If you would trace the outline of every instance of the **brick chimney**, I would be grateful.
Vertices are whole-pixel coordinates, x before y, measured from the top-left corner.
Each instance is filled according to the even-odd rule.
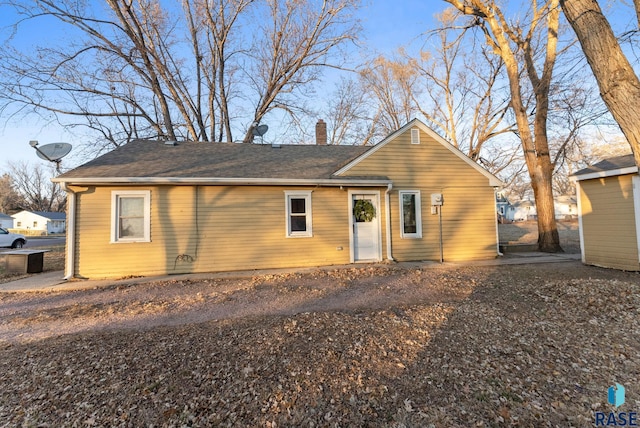
[[[321,119],[320,118],[316,124],[315,132],[316,134],[316,145],[326,145],[327,143],[327,126],[325,122]]]

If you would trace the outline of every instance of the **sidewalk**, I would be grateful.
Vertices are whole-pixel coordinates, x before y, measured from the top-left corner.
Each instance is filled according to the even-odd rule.
[[[244,278],[268,274],[281,274],[295,272],[299,273],[310,272],[320,269],[330,269],[349,268],[365,266],[361,264],[351,264],[303,268],[251,270],[241,271],[167,275],[151,277],[141,277],[122,279],[111,279],[83,280],[79,279],[65,280],[63,271],[54,271],[36,274],[26,278],[0,284],[0,292],[32,292],[71,291],[158,281],[169,279],[174,280],[192,280],[217,278],[224,279]],[[580,261],[580,254],[555,254],[536,252],[510,254],[499,258],[487,260],[470,262],[450,262],[440,263],[431,261],[423,262],[401,262],[397,265],[418,268],[429,268],[467,266],[491,266],[571,262]]]

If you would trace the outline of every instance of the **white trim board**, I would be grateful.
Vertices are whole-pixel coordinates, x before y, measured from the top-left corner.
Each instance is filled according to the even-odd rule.
[[[51,181],[58,183],[65,183],[69,185],[146,185],[163,184],[186,185],[254,185],[277,186],[333,186],[338,187],[342,186],[365,187],[385,187],[393,182],[388,179],[354,179],[344,178],[322,179],[274,179],[252,178],[202,178],[198,177],[194,178],[176,177],[100,177],[94,178],[88,177],[84,178],[53,178]]]
[[[638,252],[638,260],[640,264],[640,175],[636,175],[632,177],[632,181],[634,204],[634,211],[636,231],[636,236]]]
[[[614,176],[630,174],[634,174],[638,172],[638,167],[636,166],[629,167],[609,170],[588,173],[577,175],[572,176],[571,179],[573,181],[581,181],[591,179],[602,178]]]

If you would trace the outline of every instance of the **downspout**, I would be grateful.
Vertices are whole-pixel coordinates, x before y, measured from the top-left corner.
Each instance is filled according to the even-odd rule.
[[[392,254],[391,231],[391,224],[390,201],[390,192],[392,189],[392,183],[389,183],[385,192],[385,200],[386,222],[386,244],[387,260],[394,261]]]
[[[505,255],[500,251],[499,225],[498,227],[498,215],[496,207],[494,202],[494,211],[496,230],[496,245],[497,255],[500,257]],[[496,196],[496,188],[494,188],[494,201],[497,200]]]
[[[76,201],[76,194],[72,189],[68,187],[66,182],[62,182],[62,189],[67,192],[67,213],[68,217],[67,222],[66,252],[65,263],[65,275],[64,279],[67,280],[74,278],[75,274],[75,229]]]
[[[580,181],[576,180],[575,182],[576,188],[576,194],[578,213],[578,221],[579,235],[581,254],[581,261],[586,264],[586,256],[584,239],[583,216],[582,206],[581,199],[582,193]]]

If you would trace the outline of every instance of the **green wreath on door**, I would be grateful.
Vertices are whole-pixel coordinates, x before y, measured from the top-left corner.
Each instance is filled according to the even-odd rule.
[[[371,222],[376,216],[376,210],[374,206],[371,201],[364,199],[360,199],[355,202],[353,209],[353,214],[357,222]]]

